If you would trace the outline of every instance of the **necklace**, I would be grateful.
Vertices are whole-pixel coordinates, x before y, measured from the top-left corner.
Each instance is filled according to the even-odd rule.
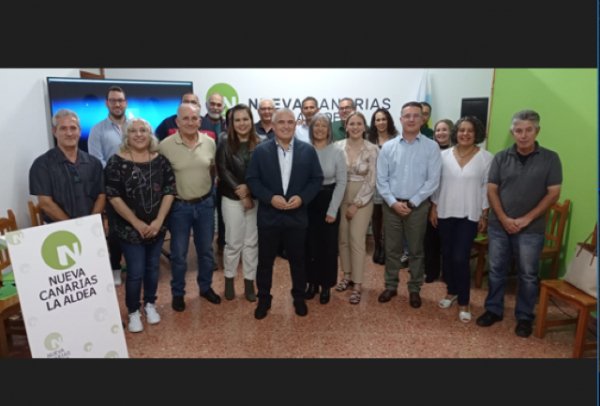
[[[142,169],[134,159],[130,150],[129,155],[133,164],[131,176],[132,183],[128,185],[126,180],[126,188],[129,188],[133,197],[137,197],[136,201],[140,202],[143,211],[147,214],[151,214],[154,205],[153,198],[152,169],[152,159],[149,151],[148,150],[149,173],[147,178]],[[149,202],[146,201],[146,193],[149,188]]]

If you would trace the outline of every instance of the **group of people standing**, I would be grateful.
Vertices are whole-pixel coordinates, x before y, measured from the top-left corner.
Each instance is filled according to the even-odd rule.
[[[141,118],[125,119],[126,97],[122,88],[110,87],[105,100],[110,116],[91,131],[89,155],[77,148],[81,130],[76,113],[63,109],[53,116],[53,132],[58,145],[35,161],[30,171],[30,194],[37,195],[46,222],[103,212],[106,204],[109,248],[114,271],[122,249],[127,265],[125,292],[131,333],[144,330],[140,305],[142,285],[145,319],[150,325],[161,321],[155,304],[160,252],[168,229],[170,236],[172,309],[184,312],[186,260],[191,230],[198,259],[198,282],[200,296],[218,305],[222,298],[211,288],[214,265],[213,249],[215,201],[218,195],[223,228],[218,234],[222,240],[226,300],[234,300],[238,264],[242,264],[245,299],[257,303],[254,314],[257,320],[266,317],[271,306],[272,271],[275,258],[283,249],[290,266],[292,286],[291,294],[296,314],[303,317],[309,312],[306,302],[318,294],[321,305],[330,302],[331,290],[350,291],[349,303],[360,304],[366,261],[366,235],[371,224],[375,245],[373,262],[385,265],[385,288],[377,299],[384,304],[397,295],[400,268],[405,268],[407,255],[410,278],[407,285],[411,308],[421,307],[421,286],[438,278],[441,270],[448,294],[438,302],[445,309],[458,302],[458,319],[464,322],[472,320],[469,305],[471,244],[478,232],[490,232],[490,287],[485,312],[476,323],[486,327],[502,319],[505,279],[510,253],[518,258],[520,281],[516,315],[518,335],[529,336],[534,313],[539,252],[543,243],[543,219],[546,209],[558,199],[562,177],[558,154],[540,147],[535,140],[539,130],[539,115],[530,109],[514,114],[511,129],[516,145],[494,156],[479,146],[485,139],[485,129],[476,117],[463,117],[455,123],[446,119],[438,121],[432,130],[426,125],[432,106],[417,102],[404,103],[400,112],[401,129],[397,130],[391,113],[382,107],[374,112],[369,125],[350,97],[339,100],[340,121],[332,122],[328,115],[319,113],[316,98],[308,97],[302,101],[303,120],[299,122],[291,109],[276,109],[271,99],[260,100],[256,124],[250,107],[240,104],[228,109],[226,121],[214,114],[206,117],[212,129],[205,129],[199,101],[195,95],[184,95],[176,115],[160,123],[160,144],[147,121]],[[217,109],[223,98],[216,93],[207,99],[207,108]],[[338,255],[343,276],[338,282]]]

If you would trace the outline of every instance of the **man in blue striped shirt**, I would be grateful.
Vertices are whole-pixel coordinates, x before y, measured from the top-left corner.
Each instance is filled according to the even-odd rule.
[[[385,289],[378,299],[382,303],[389,302],[397,293],[404,241],[408,244],[410,278],[408,282],[409,300],[411,307],[416,308],[421,306],[420,290],[424,275],[424,248],[423,243],[430,204],[428,198],[438,188],[441,171],[441,156],[438,144],[419,132],[423,121],[421,104],[415,101],[406,103],[402,106],[400,120],[402,127],[402,135],[384,144],[379,155],[377,165],[377,188],[384,201],[383,211],[386,259],[385,270]]]

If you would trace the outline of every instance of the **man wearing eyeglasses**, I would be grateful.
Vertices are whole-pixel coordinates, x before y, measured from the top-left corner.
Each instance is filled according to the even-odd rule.
[[[345,120],[350,114],[355,111],[354,101],[350,97],[345,97],[340,100],[338,110],[340,119],[333,122],[332,125],[334,140],[335,141],[341,140],[346,138]]]
[[[377,188],[384,201],[383,210],[384,233],[386,238],[385,249],[386,260],[384,277],[385,281],[385,289],[378,298],[379,303],[389,302],[397,293],[402,256],[405,240],[408,245],[410,278],[408,282],[409,300],[410,307],[417,308],[421,306],[420,290],[424,279],[424,239],[430,203],[429,198],[438,187],[441,174],[441,155],[437,143],[423,135],[420,130],[423,121],[421,104],[414,101],[403,104],[401,111],[402,135],[384,144],[379,155],[377,163]]]
[[[124,90],[118,86],[110,86],[107,91],[105,103],[109,113],[107,118],[99,122],[91,128],[88,139],[88,150],[91,155],[99,159],[104,167],[111,156],[117,153],[122,142],[122,127],[126,120],[127,99]],[[111,231],[112,218],[116,215],[111,205],[107,205],[106,212],[108,219],[108,235],[107,239],[110,255],[110,259],[115,285],[121,285],[121,264],[122,250],[118,239]]]
[[[273,138],[275,134],[273,128],[272,117],[275,110],[274,103],[272,99],[261,99],[258,105],[258,112],[260,120],[255,123],[255,127],[256,131],[260,138],[264,140]]]
[[[67,109],[61,109],[55,113],[52,119],[52,131],[56,141],[56,146],[34,160],[29,172],[29,184],[30,194],[37,196],[44,221],[50,223],[100,213],[104,210],[106,199],[104,189],[104,182],[102,164],[98,159],[79,149],[78,144],[81,134],[81,130],[79,118],[75,112]]]

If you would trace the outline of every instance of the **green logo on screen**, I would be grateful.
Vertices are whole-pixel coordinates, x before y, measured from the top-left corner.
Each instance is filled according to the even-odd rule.
[[[235,105],[239,104],[239,97],[237,91],[230,85],[226,83],[217,83],[208,89],[206,96],[206,100],[211,94],[218,93],[222,95],[224,99],[224,107],[222,115],[225,116],[227,110]]]
[[[81,257],[81,244],[78,238],[73,233],[66,231],[58,231],[49,235],[44,241],[42,247],[42,257],[45,263],[50,267],[57,270],[63,270],[74,266],[79,258]]]

